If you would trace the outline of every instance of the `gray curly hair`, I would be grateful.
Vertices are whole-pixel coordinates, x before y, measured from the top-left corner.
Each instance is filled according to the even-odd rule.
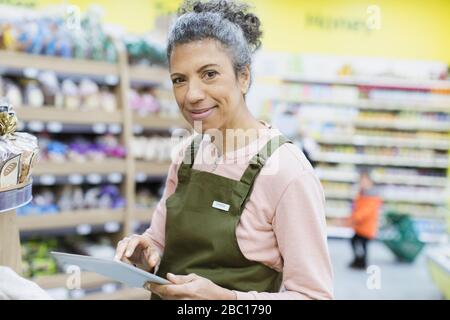
[[[214,39],[220,42],[227,50],[231,58],[236,75],[244,70],[246,66],[250,66],[252,61],[252,55],[261,45],[260,38],[262,34],[260,30],[260,21],[254,14],[248,13],[249,7],[247,4],[239,3],[228,0],[211,0],[206,2],[186,0],[179,10],[177,19],[169,32],[167,50],[167,57],[169,62],[174,46],[204,39]]]

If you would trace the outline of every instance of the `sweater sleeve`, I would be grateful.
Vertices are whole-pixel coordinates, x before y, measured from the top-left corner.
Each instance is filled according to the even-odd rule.
[[[283,276],[282,291],[278,293],[254,292],[243,292],[235,291],[238,300],[267,299],[333,299],[333,272],[327,244],[325,213],[324,206],[325,202],[323,190],[319,181],[312,171],[302,171],[288,184],[277,205],[274,219],[272,223],[281,255],[283,259]]]

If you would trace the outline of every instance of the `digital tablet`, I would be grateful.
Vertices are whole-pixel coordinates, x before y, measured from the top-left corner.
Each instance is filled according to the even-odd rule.
[[[81,255],[70,254],[58,252],[51,252],[51,254],[61,265],[74,265],[79,267],[80,269],[100,274],[104,276],[125,284],[131,287],[137,287],[142,288],[146,282],[150,282],[158,284],[170,284],[171,282],[154,274],[150,273],[138,268],[120,261]]]

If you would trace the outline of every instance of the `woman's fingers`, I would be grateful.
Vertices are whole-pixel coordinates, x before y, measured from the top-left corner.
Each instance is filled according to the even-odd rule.
[[[116,249],[115,259],[118,260],[122,260],[123,257],[128,245],[130,238],[126,237],[120,241],[119,242]]]
[[[133,235],[128,243],[128,245],[125,252],[125,257],[130,258],[133,254],[136,248],[136,247],[141,246],[143,250],[144,249],[151,247],[151,243],[150,242],[146,237],[137,235]]]
[[[159,263],[160,257],[158,252],[151,241],[151,240],[144,236],[140,235],[133,235],[133,236],[125,238],[119,242],[116,251],[115,259],[134,265],[138,264],[141,268],[150,270],[154,267]]]
[[[151,245],[150,252],[150,259],[149,257],[148,262],[151,268],[155,267],[159,262],[160,258],[160,256],[157,250],[152,246]]]

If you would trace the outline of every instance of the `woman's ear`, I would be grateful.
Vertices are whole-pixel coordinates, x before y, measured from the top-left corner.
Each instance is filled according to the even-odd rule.
[[[248,64],[243,70],[239,72],[239,77],[238,79],[240,88],[243,95],[246,95],[249,89],[250,81],[251,77],[250,70],[250,68]]]

